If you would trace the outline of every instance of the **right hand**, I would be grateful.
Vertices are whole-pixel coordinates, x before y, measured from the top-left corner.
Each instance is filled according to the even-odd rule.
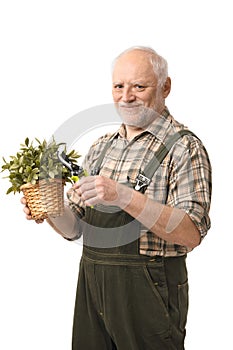
[[[27,201],[25,197],[22,197],[21,200],[21,204],[25,205],[24,206],[23,210],[26,215],[26,219],[29,220],[33,220],[31,214],[29,207],[27,205]],[[35,221],[37,224],[42,223],[45,221],[42,219],[37,219],[39,220],[35,220]]]

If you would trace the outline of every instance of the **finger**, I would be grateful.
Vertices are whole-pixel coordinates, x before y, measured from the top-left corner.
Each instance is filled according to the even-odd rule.
[[[83,184],[80,188],[76,189],[78,190],[78,193],[79,191],[81,195],[87,192],[94,191],[96,192],[97,189],[95,184],[94,182],[91,182]]]
[[[30,210],[26,205],[23,209],[23,210],[26,215],[30,215],[31,214]]]
[[[92,183],[96,182],[95,181],[95,176],[86,176],[88,177],[83,177],[79,180],[73,184],[73,188],[75,189],[79,188],[85,184]]]
[[[82,201],[85,203],[89,202],[90,200],[94,201],[93,200],[97,199],[98,196],[96,190],[94,189],[90,190],[89,190],[82,193],[81,196]]]
[[[92,179],[91,181],[84,182],[80,185],[75,188],[74,189],[81,198],[83,194],[90,191],[95,190],[96,187],[95,180]]]
[[[24,197],[22,197],[20,201],[22,203],[20,204],[26,205],[27,203],[26,198]]]
[[[40,224],[44,222],[44,220],[42,219],[38,219],[34,221],[38,224]]]

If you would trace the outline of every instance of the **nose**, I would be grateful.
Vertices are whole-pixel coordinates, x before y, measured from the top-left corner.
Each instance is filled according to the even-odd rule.
[[[124,86],[123,90],[122,91],[122,98],[121,98],[123,102],[131,102],[135,101],[136,96],[134,94],[130,86]]]

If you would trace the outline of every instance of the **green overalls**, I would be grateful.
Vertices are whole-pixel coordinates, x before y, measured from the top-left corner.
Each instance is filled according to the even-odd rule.
[[[188,283],[186,265],[186,256],[172,257],[165,257],[159,256],[151,257],[139,254],[140,223],[125,212],[115,207],[96,206],[98,208],[86,208],[85,221],[83,225],[83,237],[84,243],[82,257],[80,263],[79,275],[74,316],[72,350],[184,350],[185,329],[188,307]],[[145,192],[151,178],[174,143],[184,134],[191,133],[187,130],[183,130],[173,136],[166,145],[161,147],[152,160],[139,175],[135,189]],[[107,148],[110,146],[111,139],[99,158],[98,166],[100,166]]]

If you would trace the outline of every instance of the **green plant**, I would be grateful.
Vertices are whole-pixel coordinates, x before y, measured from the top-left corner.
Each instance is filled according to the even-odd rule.
[[[77,164],[77,159],[81,156],[74,150],[67,153],[64,143],[56,143],[54,139],[49,143],[45,140],[41,141],[36,137],[34,141],[30,142],[28,136],[20,147],[20,148],[16,155],[10,156],[11,161],[7,161],[3,156],[4,165],[3,163],[1,172],[8,170],[9,175],[4,177],[9,179],[11,186],[6,193],[8,194],[12,192],[20,192],[21,186],[27,183],[36,184],[39,180],[46,179],[53,179],[58,178],[63,179],[64,182],[72,182],[70,170],[63,166],[57,156],[57,152],[62,145],[66,154],[73,163]],[[35,141],[37,144],[33,145]]]

